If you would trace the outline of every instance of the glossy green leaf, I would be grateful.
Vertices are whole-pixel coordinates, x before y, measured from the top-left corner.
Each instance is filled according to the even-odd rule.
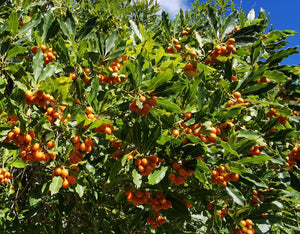
[[[9,30],[13,33],[11,34],[15,34],[17,32],[19,24],[16,11],[13,11],[9,16],[8,20],[9,26]]]
[[[242,159],[237,161],[237,162],[245,165],[258,164],[264,163],[270,160],[271,158],[270,156],[264,155],[258,155],[260,156],[246,157]]]
[[[142,175],[138,173],[138,171],[134,169],[132,172],[133,181],[134,183],[137,187],[138,188],[141,186],[142,182]]]
[[[165,71],[158,73],[158,75],[151,79],[148,85],[147,90],[152,91],[156,89],[158,87],[164,84],[173,78],[173,71],[170,69],[166,69]]]
[[[117,31],[113,31],[106,40],[105,43],[105,54],[108,54],[115,46],[116,42],[118,38],[118,33]]]
[[[232,185],[227,185],[225,189],[228,194],[233,200],[236,203],[241,206],[245,206],[244,205],[246,201],[245,197],[243,195],[236,187]]]
[[[157,98],[157,107],[158,107],[167,111],[175,113],[181,113],[181,110],[179,106],[172,102],[168,101],[168,100],[163,98],[159,98],[158,100]]]
[[[47,36],[48,31],[51,26],[51,23],[52,25],[54,19],[53,12],[50,10],[44,15],[43,20],[43,28],[42,41],[46,41],[45,40]]]
[[[25,47],[19,46],[14,46],[13,48],[9,50],[7,56],[7,60],[13,58],[11,57],[15,57],[16,55],[25,53],[26,49],[27,50]]]
[[[168,167],[162,167],[158,169],[155,169],[148,177],[149,184],[152,185],[158,184],[165,176],[168,169]]]
[[[75,190],[81,199],[83,197],[85,189],[85,187],[78,183],[76,183]]]
[[[54,176],[50,185],[49,190],[51,193],[51,195],[53,195],[57,193],[58,193],[58,192],[62,186],[63,179],[61,179],[63,178],[59,176],[55,176],[55,178]]]
[[[43,61],[44,57],[44,53],[43,55],[41,48],[34,57],[33,60],[33,71],[34,79],[37,81],[39,77],[40,76],[43,69],[44,63]]]

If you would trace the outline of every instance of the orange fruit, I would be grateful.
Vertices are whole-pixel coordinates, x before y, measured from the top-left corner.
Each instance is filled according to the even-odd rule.
[[[177,137],[177,135],[178,137],[180,133],[178,129],[174,129],[172,132],[173,136]]]
[[[47,146],[50,150],[51,149],[55,147],[55,143],[53,141],[49,141],[47,144]]]
[[[92,114],[93,112],[93,108],[89,106],[90,107],[86,107],[86,114]]]
[[[69,186],[70,185],[68,180],[66,179],[64,179],[62,185],[63,188],[68,188]]]
[[[230,38],[229,40],[228,38],[227,45],[231,45],[235,44],[235,39],[234,38]]]
[[[66,169],[62,169],[61,172],[61,176],[64,177],[68,177],[69,175],[69,171]]]
[[[190,119],[192,116],[191,112],[186,112],[185,114],[184,112],[184,116],[186,119]]]
[[[87,68],[84,68],[84,72],[88,74],[91,72],[89,68],[85,67]]]
[[[75,184],[77,180],[76,179],[73,175],[70,175],[68,178],[69,185],[70,184]]]
[[[241,93],[237,91],[238,92],[234,92],[233,95],[236,99],[241,98]]]
[[[13,132],[17,135],[21,134],[21,129],[18,127],[17,127],[13,129]]]
[[[55,168],[54,172],[56,176],[57,175],[61,175],[62,171],[62,169],[60,168]]]

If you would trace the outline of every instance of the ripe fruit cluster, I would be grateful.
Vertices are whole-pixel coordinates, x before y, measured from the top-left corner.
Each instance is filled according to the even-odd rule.
[[[170,181],[176,185],[177,186],[184,184],[185,180],[189,175],[193,174],[193,171],[189,169],[184,166],[179,164],[180,163],[175,162],[174,164],[173,162],[173,169],[177,171],[177,173],[171,173],[169,176]]]
[[[221,210],[217,210],[216,213],[221,217],[219,218],[223,219],[228,215],[229,211],[229,209],[227,208],[225,208]],[[213,212],[212,217],[215,218],[215,213],[214,214]]]
[[[238,181],[240,177],[239,174],[235,173],[226,173],[226,167],[221,165],[221,166],[218,167],[218,170],[213,170],[212,173],[212,184],[216,184],[217,183],[221,185],[222,187],[226,187],[227,186],[227,182],[234,181],[234,182]]]
[[[148,176],[152,171],[158,167],[157,163],[161,162],[162,160],[156,156],[154,155],[150,155],[149,158],[143,158],[141,159],[139,158],[134,161],[134,163],[138,168],[139,172],[144,176]]]
[[[143,191],[139,190],[134,194],[131,189],[128,189],[126,192],[127,200],[131,202],[136,206],[145,204],[146,205],[151,205],[153,209],[157,212],[162,209],[166,210],[172,207],[172,203],[164,197],[162,193],[157,191],[156,196],[154,199],[151,196],[151,191]]]
[[[109,135],[113,133],[114,129],[114,127],[110,124],[103,123],[103,124],[100,125],[102,126],[96,127],[94,129],[95,131],[100,133],[102,134],[106,133],[105,134]]]
[[[252,155],[254,156],[255,155],[260,155],[261,153],[260,149],[264,149],[266,147],[264,146],[253,146],[249,151],[250,152],[247,154]]]
[[[46,112],[45,115],[48,116],[48,120],[52,125],[56,120],[56,119],[60,118],[60,114],[59,113],[56,109],[52,107],[48,107]]]
[[[5,141],[8,142],[12,140],[14,144],[20,147],[21,151],[20,155],[21,155],[22,159],[24,162],[28,161],[32,162],[39,161],[37,162],[44,161],[48,161],[55,158],[57,154],[51,153],[45,153],[45,149],[41,148],[39,143],[37,143],[31,144],[33,139],[35,138],[35,134],[33,131],[29,131],[28,134],[23,134],[20,129],[21,128],[17,127],[10,131]],[[55,145],[53,141],[51,141],[47,143],[48,148],[50,149],[55,147]]]
[[[288,167],[290,168],[289,170],[290,172],[293,171],[292,165],[297,165],[297,161],[300,161],[300,145],[297,146],[295,146],[288,154],[289,160],[288,158],[287,164],[288,162]]]
[[[83,141],[81,143],[81,137],[78,135],[72,138],[72,142],[74,143],[74,148],[76,152],[77,149],[77,151],[79,150],[83,152],[87,152],[87,153],[91,152],[93,148],[95,145],[95,143],[92,138],[87,138]]]
[[[53,96],[49,95],[51,94],[46,94],[41,90],[37,90],[33,95],[32,91],[29,90],[25,92],[25,100],[26,104],[30,105],[31,104],[37,104],[41,107],[45,109],[46,109],[46,106],[47,102],[52,103],[54,100]]]
[[[265,195],[262,195],[265,193],[269,191],[271,191],[275,188],[272,187],[267,188],[269,189],[259,190],[252,190],[252,193],[253,195],[250,202],[251,202],[252,205],[258,205],[262,203],[265,199]]]
[[[271,80],[263,76],[261,77],[260,78],[257,83],[257,84],[264,83],[269,83],[270,81]]]
[[[12,175],[9,171],[8,172],[6,168],[2,168],[0,172],[0,183],[8,183],[8,180],[12,180]]]
[[[151,225],[153,229],[154,228],[155,229],[161,225],[165,223],[166,223],[166,219],[164,217],[160,216],[161,215],[157,212],[155,212],[153,216],[154,217],[148,217],[147,219],[147,223]]]
[[[69,170],[65,168],[63,168],[57,167],[52,174],[52,177],[59,176],[61,176],[63,180],[62,186],[63,188],[67,188],[71,185],[75,184],[77,180],[76,179],[73,175],[69,175]]]
[[[204,62],[207,64],[213,64],[218,61],[221,62],[226,62],[222,60],[220,60],[218,58],[219,54],[221,56],[227,57],[230,56],[231,53],[235,53],[236,52],[236,48],[234,47],[235,41],[235,39],[234,38],[230,38],[226,43],[215,46],[214,51],[209,51],[208,54],[211,57]]]
[[[245,103],[246,105],[250,105],[250,102],[247,101],[243,99],[241,93],[237,91],[238,92],[234,92],[233,95],[233,96],[235,100],[229,100],[228,105],[225,106],[225,108],[228,108],[237,104],[241,104]]]
[[[199,137],[202,142],[214,143],[216,141],[217,137],[217,136],[221,134],[221,128],[224,132],[225,131],[228,125],[228,123],[226,123],[226,126],[221,125],[220,127],[216,126],[217,127],[211,127],[209,130],[209,135],[206,135],[202,134],[202,132],[204,128],[202,124],[200,123],[198,123],[189,127],[183,122],[181,122],[179,126],[179,129],[175,129],[172,131],[172,135],[176,137],[177,137],[180,135],[188,134],[191,135]],[[183,144],[187,143],[188,142],[187,138],[183,138]],[[186,112],[184,116],[189,117]]]
[[[137,104],[137,102],[135,98],[129,106],[129,108],[131,111],[135,111],[139,114],[148,115],[150,111],[151,107],[155,107],[157,105],[157,101],[154,99],[157,97],[152,97],[140,96],[139,101],[142,105],[144,107],[140,108]]]
[[[113,139],[108,140],[112,143],[111,146],[111,147],[116,148],[121,148],[123,144],[119,139],[115,138]]]
[[[185,71],[198,71],[198,68],[192,63],[188,63],[188,65],[187,63],[183,69]]]
[[[111,63],[108,69],[109,71],[113,73],[111,76],[107,75],[103,73],[102,72],[99,76],[99,82],[103,84],[107,84],[114,85],[118,83],[121,83],[122,81],[121,77],[117,74],[120,70],[122,66],[122,63],[120,63],[120,59],[116,59],[115,61]],[[123,61],[127,60],[127,57],[123,57],[122,60]],[[124,80],[125,82],[127,78],[125,76]],[[103,66],[101,65],[100,65],[101,67]]]
[[[55,56],[52,48],[49,48],[45,45],[41,45],[40,48],[41,48],[44,55],[44,62],[46,65],[50,63],[52,61],[56,59],[56,57]],[[35,54],[38,52],[39,48],[37,46],[33,46],[31,49],[31,51],[34,55]]]
[[[268,111],[266,115],[268,118],[277,117],[278,117],[277,120],[278,123],[285,125],[289,119],[289,117],[280,116],[279,112],[278,114],[276,110],[277,109],[271,108],[270,107],[269,113]]]
[[[172,41],[172,45],[167,47],[167,53],[173,54],[175,53],[174,46],[175,48],[177,52],[177,53],[182,49],[182,45],[179,40],[174,38]]]
[[[245,220],[241,220],[240,223],[240,228],[235,229],[233,233],[236,234],[240,234],[244,233],[249,234],[254,234],[255,232],[254,228],[253,227],[254,224],[252,220],[251,219],[247,219]]]

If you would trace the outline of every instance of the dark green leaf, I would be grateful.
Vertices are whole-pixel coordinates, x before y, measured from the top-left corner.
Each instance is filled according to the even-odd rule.
[[[271,159],[272,158],[266,155],[258,155],[260,156],[247,157],[237,161],[239,163],[241,163],[245,165],[258,164],[264,163]]]
[[[227,185],[225,189],[228,194],[233,200],[233,201],[239,205],[244,206],[244,205],[246,201],[245,197],[243,195],[236,187],[232,185]]]
[[[16,11],[13,11],[9,16],[8,20],[9,26],[9,30],[13,33],[11,34],[15,34],[17,32],[19,24]]]
[[[20,46],[16,46],[14,47],[8,51],[7,58],[7,60],[10,59],[15,56],[19,54],[23,54],[27,49],[24,47]]]
[[[163,98],[159,98],[157,101],[157,107],[158,107],[165,110],[169,112],[176,113],[181,113],[181,110],[179,106],[172,102],[168,101],[168,100]]]
[[[44,16],[43,19],[43,28],[42,41],[46,41],[44,40],[46,39],[49,28],[50,28],[54,18],[53,13],[50,9]]]
[[[159,169],[157,169],[148,176],[148,180],[150,185],[154,185],[159,183],[165,176],[166,173],[168,169],[168,167],[162,167]]]
[[[33,71],[34,79],[37,81],[43,69],[44,64],[43,59],[44,59],[44,55],[41,49],[39,49],[39,50],[35,56],[34,55],[33,62]]]

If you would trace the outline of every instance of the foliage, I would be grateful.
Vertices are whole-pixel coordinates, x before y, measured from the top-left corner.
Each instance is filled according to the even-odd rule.
[[[247,13],[226,1],[200,3],[196,0],[189,12],[182,11],[171,20],[165,11],[158,17],[158,4],[153,1],[39,1],[25,0],[21,1],[3,1],[0,7],[0,86],[1,140],[0,147],[2,168],[0,175],[0,226],[2,232],[17,233],[29,232],[60,233],[172,233],[296,233],[299,229],[299,184],[300,134],[299,113],[300,109],[299,66],[280,65],[281,61],[293,54],[298,53],[297,48],[286,48],[288,37],[296,33],[289,30],[267,32],[269,17],[262,9],[256,18],[254,10]]]

